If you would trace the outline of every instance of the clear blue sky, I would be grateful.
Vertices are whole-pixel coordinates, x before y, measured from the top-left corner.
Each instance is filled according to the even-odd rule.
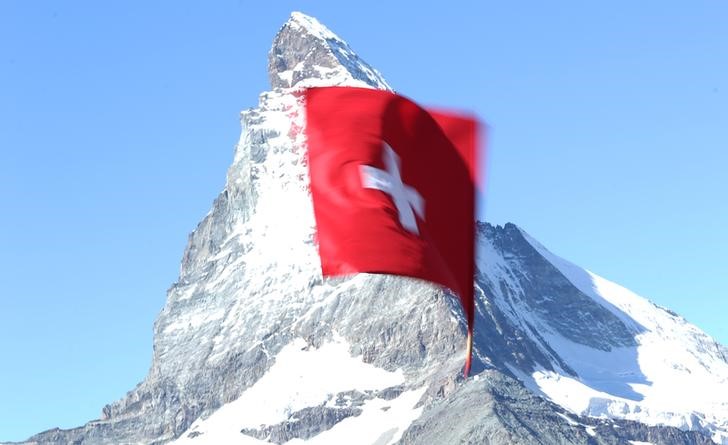
[[[122,2],[3,0],[0,4],[0,402],[0,440],[19,440],[49,427],[72,427],[99,416],[103,405],[121,397],[144,377],[150,365],[153,321],[164,303],[166,289],[175,281],[185,241],[221,189],[239,132],[238,111],[256,105],[258,93],[267,89],[266,58],[273,36],[293,9],[314,15],[345,39],[401,92],[425,104],[473,110],[491,126],[486,219],[495,223],[516,222],[556,253],[682,314],[724,344],[728,343],[728,203],[728,3],[723,1],[507,2],[392,2],[385,6],[370,2],[126,1]]]

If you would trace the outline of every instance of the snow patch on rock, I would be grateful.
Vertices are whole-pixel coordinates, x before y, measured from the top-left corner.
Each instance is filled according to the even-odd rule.
[[[242,429],[251,428],[257,429],[288,421],[295,421],[296,413],[306,408],[333,405],[338,394],[357,391],[363,393],[387,389],[404,383],[405,379],[401,370],[393,372],[384,370],[363,362],[360,357],[351,357],[350,346],[343,338],[335,336],[333,341],[316,348],[309,345],[302,339],[296,339],[282,349],[275,358],[275,363],[266,374],[234,401],[224,405],[207,418],[198,420],[177,440],[171,443],[179,445],[232,444],[249,444],[272,443],[267,440],[260,440],[241,433]],[[291,444],[390,443],[397,441],[409,424],[418,417],[421,409],[416,406],[424,392],[425,387],[404,392],[390,400],[376,397],[365,401],[361,407],[361,413],[342,420],[332,428],[306,440],[296,439],[286,442]],[[386,432],[386,441],[381,439]]]

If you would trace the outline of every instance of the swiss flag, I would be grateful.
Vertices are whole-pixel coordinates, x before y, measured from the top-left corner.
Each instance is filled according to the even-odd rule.
[[[353,87],[323,87],[306,90],[306,127],[311,188],[323,276],[345,275],[361,272],[395,274],[428,280],[445,286],[458,295],[467,319],[469,336],[465,375],[469,373],[474,311],[473,291],[476,169],[477,121],[470,117],[426,110],[406,98],[387,91]]]

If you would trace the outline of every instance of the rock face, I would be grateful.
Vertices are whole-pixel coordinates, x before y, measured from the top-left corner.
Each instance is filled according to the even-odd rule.
[[[272,88],[290,88],[302,83],[309,86],[313,84],[330,85],[359,83],[363,86],[382,89],[391,89],[379,72],[371,67],[352,50],[347,43],[322,25],[316,20],[303,14],[294,12],[289,20],[282,28],[276,36],[269,55],[268,72]]]
[[[478,222],[478,259],[474,377],[462,380],[466,324],[456,299],[436,286],[414,279],[363,274],[350,278],[321,280],[314,238],[314,224],[304,159],[302,88],[317,85],[345,85],[390,89],[380,74],[357,56],[349,45],[312,18],[295,12],[275,37],[268,64],[272,90],[261,94],[259,105],[240,114],[243,129],[224,189],[188,240],[178,280],[168,291],[167,302],[154,325],[154,356],[148,377],[122,399],[103,408],[101,418],[76,429],[47,431],[30,438],[27,443],[50,444],[274,443],[531,444],[619,444],[634,441],[674,444],[728,443],[728,366],[726,350],[689,323],[618,286],[554,256],[513,223],[500,227]]]

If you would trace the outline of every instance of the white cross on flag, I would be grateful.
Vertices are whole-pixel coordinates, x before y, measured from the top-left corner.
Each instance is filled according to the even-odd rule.
[[[425,110],[406,98],[387,91],[346,87],[325,87],[306,90],[306,128],[310,177],[322,269],[324,276],[352,274],[361,272],[403,275],[432,281],[448,288],[458,295],[468,323],[468,352],[465,373],[469,371],[474,307],[473,296],[476,162],[477,121],[471,117]]]
[[[375,167],[365,165],[361,166],[362,183],[365,188],[378,189],[390,195],[397,210],[400,222],[404,228],[416,235],[420,235],[414,213],[424,220],[424,201],[421,195],[413,188],[402,183],[400,171],[400,159],[394,151],[387,143],[383,141],[383,158],[386,170],[381,170]]]

